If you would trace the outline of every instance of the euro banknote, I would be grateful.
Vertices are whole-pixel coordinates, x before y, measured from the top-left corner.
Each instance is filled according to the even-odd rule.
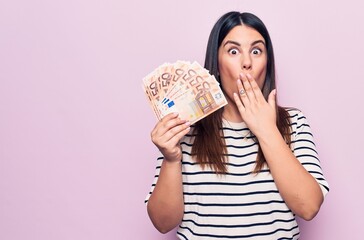
[[[227,101],[221,89],[218,81],[204,68],[198,62],[180,61],[173,63],[164,63],[143,78],[143,89],[149,103],[158,121],[171,112],[178,112],[181,118],[189,121],[193,124],[226,105]]]

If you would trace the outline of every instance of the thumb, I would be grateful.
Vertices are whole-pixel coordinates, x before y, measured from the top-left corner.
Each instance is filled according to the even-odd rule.
[[[276,89],[273,89],[269,95],[268,98],[268,102],[271,107],[275,108],[276,100]]]

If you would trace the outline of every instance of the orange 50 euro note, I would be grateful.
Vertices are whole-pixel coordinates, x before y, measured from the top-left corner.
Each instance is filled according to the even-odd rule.
[[[150,105],[158,120],[162,118],[166,115],[172,112],[178,112],[181,118],[189,120],[192,124],[205,117],[227,104],[226,99],[220,87],[218,82],[213,75],[210,75],[208,71],[196,62],[191,63],[186,61],[178,61],[174,63],[164,63],[149,74],[143,80],[143,88]]]

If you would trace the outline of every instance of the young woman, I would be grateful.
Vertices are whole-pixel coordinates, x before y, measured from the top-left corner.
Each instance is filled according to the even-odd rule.
[[[152,189],[146,200],[148,213],[153,224],[160,232],[165,233],[179,225],[177,236],[182,239],[299,239],[299,230],[295,215],[309,221],[317,214],[329,187],[323,175],[310,128],[304,115],[299,110],[283,108],[277,105],[273,47],[266,27],[258,17],[249,13],[229,12],[222,16],[213,27],[208,42],[205,66],[218,80],[229,104],[190,127],[189,121],[178,118],[178,114],[169,114],[157,123],[151,134],[152,141],[158,148],[162,155],[158,160],[157,172]]]

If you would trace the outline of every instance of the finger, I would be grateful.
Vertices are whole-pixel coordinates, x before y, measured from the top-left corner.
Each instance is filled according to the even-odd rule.
[[[244,115],[245,111],[245,107],[242,102],[241,100],[241,96],[239,97],[237,93],[234,92],[233,95],[235,102],[239,111],[242,117]]]
[[[248,73],[247,72],[246,76],[251,86],[251,87],[256,99],[260,101],[260,100],[265,99],[260,88],[257,83],[255,79]]]
[[[180,131],[176,131],[176,133],[171,137],[170,138],[168,141],[172,146],[175,146],[182,138],[184,136],[190,131],[191,127],[186,125],[186,127],[184,128],[182,127]]]
[[[237,81],[237,85],[239,101],[245,106],[247,106],[249,104],[249,100],[245,90],[242,82],[241,79],[238,79]]]
[[[188,121],[186,121],[169,129],[164,135],[165,141],[170,141],[170,139],[174,138],[174,137],[187,129],[191,128],[190,127],[190,122]]]
[[[170,129],[177,125],[187,122],[185,120],[181,120],[178,116],[180,115],[177,113],[170,113],[161,119],[156,125],[151,134],[154,135],[162,135]]]
[[[268,98],[268,103],[271,107],[275,108],[276,104],[276,89],[273,89],[269,95]]]
[[[164,139],[164,141],[167,141],[176,134],[180,131],[184,129],[190,125],[190,122],[184,120],[176,119],[172,119],[165,125],[161,127],[160,131],[157,132],[157,136],[165,138]]]
[[[252,88],[251,84],[246,75],[242,73],[239,74],[241,75],[239,75],[244,87],[246,94],[250,101],[256,100],[255,99],[255,95]]]
[[[181,124],[172,128],[164,134],[160,136],[155,139],[157,144],[158,142],[161,147],[165,147],[169,146],[172,147],[176,145],[181,138],[190,131],[190,124],[191,123],[187,122],[183,124]]]
[[[179,116],[179,113],[177,112],[173,112],[171,113],[170,113],[165,116],[161,119],[162,123],[164,121],[166,122],[170,120]]]
[[[237,81],[236,79],[236,85],[238,89],[239,94],[237,95],[242,99],[240,100],[247,99],[247,97],[246,92],[244,88],[243,83],[239,78]]]
[[[164,122],[169,120],[170,119],[176,118],[178,115],[178,113],[171,113],[169,114],[168,114],[158,121],[156,125],[154,127],[151,133],[152,136],[155,135],[158,130],[163,123],[164,125]]]

